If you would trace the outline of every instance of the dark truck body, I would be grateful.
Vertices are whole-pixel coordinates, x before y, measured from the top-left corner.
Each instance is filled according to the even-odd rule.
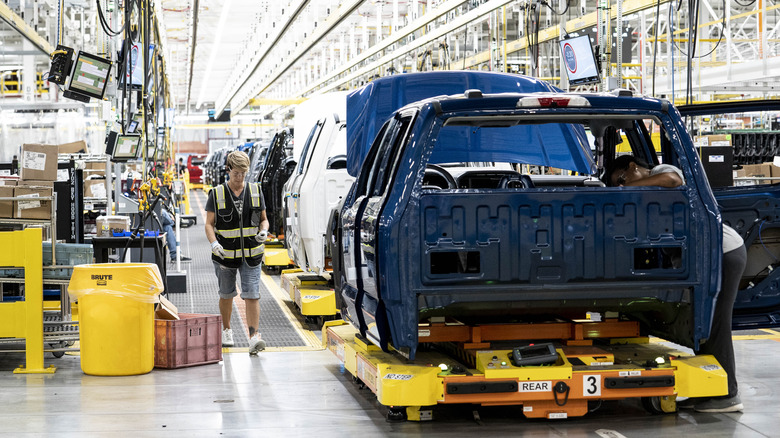
[[[284,215],[282,201],[284,184],[290,176],[295,168],[296,162],[293,156],[293,129],[287,127],[276,134],[267,150],[263,165],[255,181],[260,183],[266,207],[266,212],[269,223],[269,232],[275,236],[282,236],[284,232]]]
[[[780,323],[780,269],[774,269],[780,266],[780,184],[776,183],[714,188],[713,192],[720,208],[723,222],[736,230],[744,239],[748,257],[747,265],[734,306],[733,329],[739,330],[777,327]],[[720,117],[732,114],[763,112],[775,113],[780,111],[780,102],[773,100],[742,101],[687,105],[678,107],[682,116],[689,117],[699,116]],[[780,133],[773,131],[759,133],[749,130],[732,134],[731,142],[734,152],[733,162],[738,166],[770,161],[777,153],[776,149],[767,155],[762,152],[773,137],[777,137]],[[766,180],[758,180],[745,183],[762,182]]]
[[[780,294],[776,269],[756,274],[764,266],[780,266],[780,186],[739,187],[713,190],[680,113],[665,100],[604,94],[554,94],[559,90],[530,78],[474,72],[443,72],[404,75],[379,79],[348,98],[348,169],[357,179],[330,226],[336,290],[343,317],[360,330],[361,334],[387,351],[391,348],[412,359],[425,338],[418,335],[418,324],[438,315],[470,324],[543,321],[552,318],[583,318],[586,312],[616,312],[620,318],[640,321],[643,332],[695,348],[709,336],[711,317],[721,280],[722,240],[721,216],[747,240],[749,265],[735,307],[734,328],[773,327],[780,321]],[[679,167],[687,184],[677,188],[643,187],[605,187],[598,181],[624,141],[634,155],[656,165],[660,161]],[[534,175],[528,169],[544,165],[571,171],[564,175]],[[651,132],[660,131],[660,152],[652,145]],[[497,95],[463,92],[472,87],[495,93],[521,92]],[[513,167],[490,167],[497,163],[511,163]],[[536,98],[536,106],[521,103]],[[548,128],[562,123],[570,127]]]
[[[433,316],[453,317],[468,323],[532,321],[535,315],[584,316],[585,312],[618,312],[622,317],[641,321],[644,331],[694,348],[709,335],[714,300],[718,292],[722,254],[720,217],[717,204],[679,113],[667,101],[608,95],[568,95],[539,93],[439,97],[417,102],[398,110],[385,122],[363,160],[355,183],[339,214],[334,273],[343,315],[374,343],[413,358],[420,342],[417,323]],[[634,153],[657,162],[646,126],[649,121],[662,128],[664,162],[680,167],[688,184],[678,188],[607,188],[597,183],[598,169],[584,127],[596,135],[599,163],[610,163],[619,131],[630,141]],[[430,163],[514,163],[570,169],[581,176],[562,175],[554,184],[532,175],[498,175],[499,187],[471,188]],[[432,188],[424,179],[452,179],[450,187]],[[521,106],[523,99],[545,97],[547,106]],[[519,85],[535,80],[513,76]],[[589,106],[570,105],[578,98]],[[550,97],[573,100],[550,103]],[[465,167],[458,178],[472,173]]]

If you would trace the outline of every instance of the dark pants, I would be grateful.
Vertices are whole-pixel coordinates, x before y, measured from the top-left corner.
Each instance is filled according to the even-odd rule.
[[[731,329],[732,323],[732,311],[738,290],[739,282],[746,266],[746,250],[744,245],[736,249],[724,254],[722,268],[722,285],[721,290],[716,300],[714,315],[709,339],[702,345],[698,354],[712,354],[728,374],[728,398],[738,395],[738,384],[736,378],[736,371]]]

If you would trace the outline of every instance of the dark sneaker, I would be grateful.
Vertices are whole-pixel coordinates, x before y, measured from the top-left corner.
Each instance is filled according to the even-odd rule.
[[[710,399],[709,397],[690,397],[686,399],[678,402],[677,401],[676,405],[678,409],[694,409],[696,405],[706,401]]]
[[[720,413],[741,412],[743,409],[743,404],[738,396],[732,396],[734,397],[722,398],[713,398],[695,405],[694,409],[696,412],[709,413]]]
[[[181,262],[190,262],[192,259],[189,257],[185,256],[181,256],[180,259]],[[176,258],[171,258],[171,263],[175,263],[176,262]]]

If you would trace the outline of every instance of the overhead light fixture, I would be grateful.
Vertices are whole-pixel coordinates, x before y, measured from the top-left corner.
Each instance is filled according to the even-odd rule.
[[[209,83],[216,55],[219,50],[226,23],[229,15],[229,11],[233,1],[231,0],[225,0],[220,16],[217,32],[213,43],[207,66],[206,71],[203,77],[197,101],[196,107],[200,108],[203,103],[206,88]]]

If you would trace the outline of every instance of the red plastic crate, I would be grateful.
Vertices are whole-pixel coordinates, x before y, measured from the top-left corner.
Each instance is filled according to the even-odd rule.
[[[193,314],[179,313],[180,320],[155,320],[155,367],[171,369],[220,362],[222,358],[221,336],[222,324],[220,315]]]

